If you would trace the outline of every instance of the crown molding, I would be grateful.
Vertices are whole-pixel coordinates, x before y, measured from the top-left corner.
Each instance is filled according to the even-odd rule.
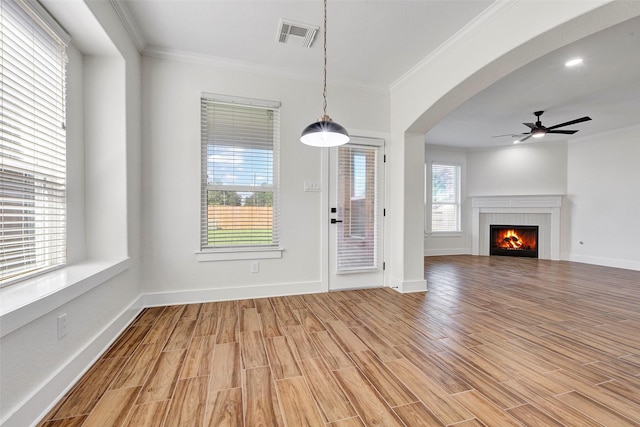
[[[142,53],[146,47],[147,43],[134,18],[128,7],[124,2],[116,0],[109,0],[109,2],[117,14],[120,20],[130,37],[139,52]]]
[[[322,82],[319,74],[317,78],[307,74],[299,73],[283,68],[266,66],[253,63],[191,52],[179,50],[168,49],[154,46],[146,46],[141,53],[144,56],[189,63],[232,70],[254,73],[309,82]],[[367,85],[354,81],[337,79],[330,81],[330,85],[346,88],[384,94],[389,95],[389,87]]]
[[[450,50],[470,38],[480,30],[488,25],[497,17],[513,6],[518,0],[497,0],[458,31],[419,62],[397,79],[389,85],[389,89],[392,90],[415,74],[418,70],[435,61],[445,52]]]

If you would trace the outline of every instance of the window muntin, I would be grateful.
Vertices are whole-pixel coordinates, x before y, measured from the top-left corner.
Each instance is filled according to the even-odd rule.
[[[203,211],[201,249],[239,249],[249,247],[278,247],[278,195],[279,107],[278,103],[213,95],[202,98]]]
[[[461,232],[460,209],[460,166],[453,164],[432,163],[431,172],[431,232]]]
[[[45,25],[52,21],[38,5],[11,0],[3,0],[0,7],[1,58],[0,115],[0,284],[5,285],[65,264],[66,260],[66,174],[65,87],[66,67],[65,40],[60,38],[61,30]]]

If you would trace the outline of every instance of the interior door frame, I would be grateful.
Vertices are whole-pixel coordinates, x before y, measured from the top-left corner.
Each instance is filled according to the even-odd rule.
[[[320,229],[321,253],[320,257],[321,279],[320,287],[321,292],[330,292],[329,281],[331,272],[329,270],[329,263],[330,249],[329,245],[330,219],[330,185],[333,185],[332,178],[330,172],[331,168],[330,159],[330,148],[323,148],[321,152],[321,202]],[[370,145],[381,145],[381,154],[386,157],[386,137],[366,136],[351,135],[353,139],[376,141],[376,143]],[[385,217],[382,217],[383,224],[380,236],[382,240],[380,248],[383,252],[386,249]],[[386,171],[383,171],[384,180],[381,184],[383,191],[383,209],[387,186],[386,185]],[[383,286],[386,286],[386,275],[382,272]],[[382,168],[386,169],[386,162],[383,161]],[[357,143],[357,141],[352,142]]]

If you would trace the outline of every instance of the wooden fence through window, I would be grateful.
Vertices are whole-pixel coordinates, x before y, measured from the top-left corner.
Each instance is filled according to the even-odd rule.
[[[208,227],[210,230],[229,229],[272,229],[273,208],[262,206],[208,206]]]

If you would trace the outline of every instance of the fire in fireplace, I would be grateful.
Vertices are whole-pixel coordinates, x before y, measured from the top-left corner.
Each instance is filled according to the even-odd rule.
[[[490,225],[490,255],[495,255],[510,256],[538,258],[538,226],[508,225]]]

